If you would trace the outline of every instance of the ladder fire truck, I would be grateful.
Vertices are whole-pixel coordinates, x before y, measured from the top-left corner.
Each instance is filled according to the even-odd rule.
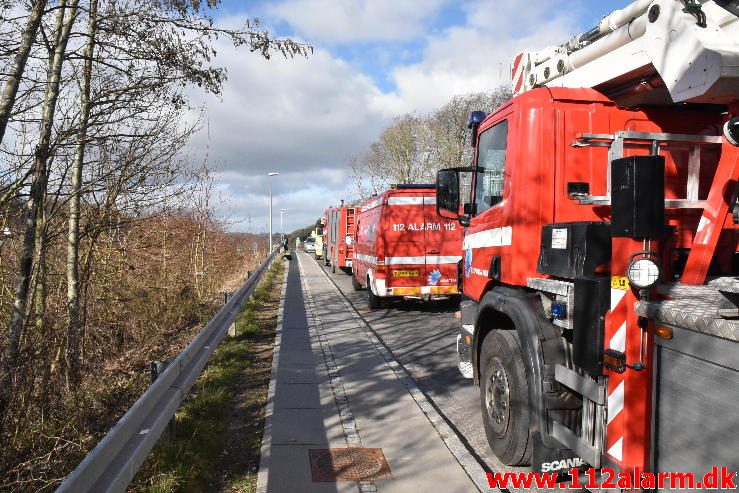
[[[478,383],[485,432],[492,449],[501,461],[510,465],[530,464],[535,471],[566,471],[576,465],[631,474],[635,471],[700,473],[716,466],[739,470],[739,260],[737,249],[739,146],[739,0],[639,0],[605,17],[595,28],[559,46],[519,54],[511,67],[515,97],[489,115],[474,111],[469,118],[476,158],[470,167],[441,170],[437,177],[437,212],[466,226],[459,275],[464,294],[457,347],[462,374]]]

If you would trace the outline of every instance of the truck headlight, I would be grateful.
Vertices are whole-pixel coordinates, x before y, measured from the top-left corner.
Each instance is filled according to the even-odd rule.
[[[641,257],[634,260],[628,265],[627,276],[631,284],[638,288],[643,289],[653,286],[660,279],[660,269],[658,264],[653,258],[645,257]]]

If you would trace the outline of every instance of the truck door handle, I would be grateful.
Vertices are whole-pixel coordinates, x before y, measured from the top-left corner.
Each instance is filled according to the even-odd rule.
[[[431,250],[433,251],[428,251],[427,254],[437,254],[441,253],[437,250]]]

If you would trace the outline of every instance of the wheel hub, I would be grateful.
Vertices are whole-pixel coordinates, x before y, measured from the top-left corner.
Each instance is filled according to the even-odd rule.
[[[498,358],[494,358],[491,364],[492,368],[492,372],[486,384],[486,403],[487,411],[493,431],[500,437],[504,436],[508,427],[510,415],[510,393],[507,376],[502,363]]]

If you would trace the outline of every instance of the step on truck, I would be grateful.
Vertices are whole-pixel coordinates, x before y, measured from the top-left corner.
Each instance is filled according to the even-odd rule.
[[[739,1],[640,0],[605,17],[597,27],[558,46],[521,54],[513,61],[512,74],[515,97],[492,113],[472,112],[470,120],[475,156],[472,166],[439,171],[436,179],[438,213],[465,226],[461,282],[466,299],[461,303],[461,326],[457,341],[461,372],[477,384],[486,437],[499,460],[510,465],[530,464],[534,471],[567,472],[573,465],[631,475],[633,471],[699,473],[711,471],[713,465],[739,471],[739,266],[737,248],[739,150]]]
[[[344,270],[352,270],[354,258],[354,245],[356,237],[356,219],[362,208],[355,206],[345,206],[342,199],[341,206],[329,208],[324,213],[325,230],[324,235],[323,254],[324,264],[332,267],[332,272],[336,272],[337,268]]]
[[[456,221],[446,220],[437,215],[435,189],[433,185],[398,185],[364,202],[358,221],[358,233],[352,281],[355,290],[366,289],[369,308],[379,308],[382,301],[391,299],[444,300],[459,301],[458,266],[461,259],[459,248],[462,238],[462,228]]]

